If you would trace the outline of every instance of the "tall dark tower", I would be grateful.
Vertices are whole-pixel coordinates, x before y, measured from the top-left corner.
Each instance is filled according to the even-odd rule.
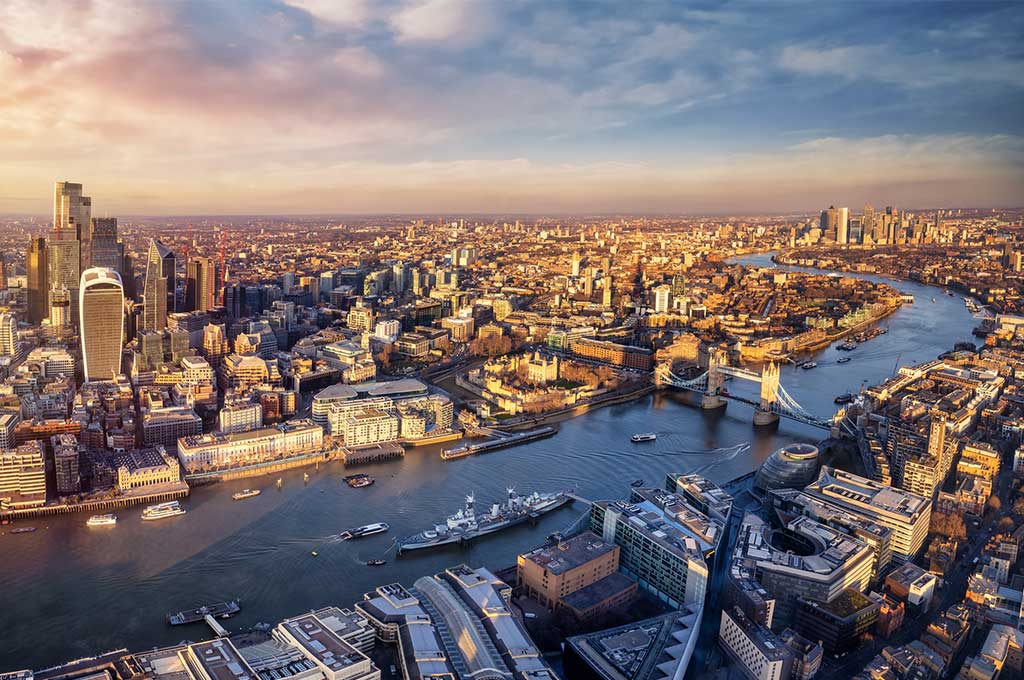
[[[49,294],[47,251],[46,240],[43,236],[30,239],[26,257],[28,308],[29,321],[34,325],[40,324],[48,315],[48,292]]]

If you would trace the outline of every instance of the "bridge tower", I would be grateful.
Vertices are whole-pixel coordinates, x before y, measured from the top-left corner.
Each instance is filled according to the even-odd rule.
[[[780,377],[780,367],[778,362],[769,359],[764,363],[760,383],[760,406],[755,410],[753,421],[755,425],[762,426],[772,425],[778,422],[779,418],[778,414],[774,412],[773,408],[777,402]]]
[[[706,389],[701,401],[701,409],[717,409],[725,406],[727,402],[720,394],[724,379],[723,375],[717,368],[728,364],[728,356],[726,350],[720,347],[714,347],[709,350],[709,357]]]

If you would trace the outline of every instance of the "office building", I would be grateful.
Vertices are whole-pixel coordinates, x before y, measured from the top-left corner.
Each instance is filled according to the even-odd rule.
[[[112,466],[115,472],[115,484],[117,489],[122,492],[138,489],[174,486],[181,484],[180,464],[166,449],[162,444],[158,446],[119,452],[113,457]]]
[[[653,367],[653,352],[646,348],[624,345],[612,342],[586,338],[582,338],[571,343],[571,352],[578,356],[635,370],[650,371]]]
[[[180,438],[195,435],[202,434],[202,420],[190,406],[169,406],[147,410],[142,417],[143,441],[147,446],[160,445],[173,447]]]
[[[368,656],[345,641],[324,622],[313,613],[282,621],[274,630],[274,638],[299,650],[305,658],[311,660],[325,680],[380,680],[381,672],[371,661]]]
[[[32,364],[42,378],[53,378],[60,375],[72,377],[75,375],[75,357],[63,347],[38,347],[31,350],[26,358],[26,362]]]
[[[799,516],[780,527],[773,527],[756,515],[748,512],[744,517],[735,544],[729,575],[735,581],[747,579],[759,582],[775,600],[774,628],[792,624],[798,598],[802,597],[827,602],[834,600],[849,588],[865,591],[871,583],[874,558],[872,549],[861,541],[822,524],[810,517]]]
[[[16,510],[44,506],[46,499],[46,474],[43,441],[34,440],[13,448],[0,450],[0,510]]]
[[[371,408],[364,408],[346,417],[342,424],[341,434],[346,445],[351,446],[360,446],[392,441],[398,438],[400,426],[397,417],[383,410]]]
[[[564,666],[567,677],[577,680],[683,680],[695,649],[704,608],[696,603],[682,607],[677,611],[613,628],[571,637],[565,646]]]
[[[899,564],[910,560],[920,552],[927,536],[931,512],[931,501],[919,495],[898,489],[835,468],[823,467],[817,480],[803,489],[805,494],[823,503],[862,517],[872,522],[888,527],[893,531],[892,546],[892,561]]]
[[[708,517],[715,519],[725,525],[731,513],[734,500],[732,496],[711,481],[697,474],[687,474],[669,473],[666,478],[665,491],[679,494],[692,506]]]
[[[52,308],[55,294],[61,291],[67,291],[72,316],[71,321],[72,325],[77,322],[78,308],[78,298],[81,272],[80,261],[80,245],[73,232],[65,231],[59,233],[53,232],[47,242],[47,260],[48,270],[47,281],[49,286],[48,297],[49,304]]]
[[[511,588],[484,568],[473,569],[460,564],[434,576],[420,577],[409,590],[397,583],[383,586],[364,596],[364,600],[356,604],[357,611],[365,616],[381,640],[397,644],[399,663],[403,680],[425,680],[444,677],[485,678],[496,680],[558,680],[510,609]]]
[[[39,325],[47,316],[49,308],[49,273],[47,261],[47,246],[45,237],[35,237],[30,240],[26,255],[26,278],[28,313],[28,321],[33,325]]]
[[[124,304],[122,283],[119,274],[111,269],[94,268],[84,271],[81,277],[80,294],[81,341],[85,381],[113,380],[122,371],[121,362],[124,343]]]
[[[728,657],[749,680],[784,680],[792,677],[794,658],[791,652],[767,626],[751,619],[738,607],[724,607],[721,614],[718,643]]]
[[[916,613],[926,611],[930,605],[938,584],[938,578],[933,574],[912,563],[908,562],[888,574],[885,579],[885,588],[893,597],[906,602],[912,612]]]
[[[186,303],[186,311],[207,311],[216,305],[215,297],[216,293],[216,277],[214,259],[207,257],[195,257],[189,260],[187,267],[185,295]]]
[[[562,598],[595,583],[617,572],[620,548],[616,545],[606,543],[592,532],[584,532],[575,536],[519,555],[517,559],[517,583],[525,594],[551,610],[558,609]]]
[[[767,500],[784,522],[798,515],[805,515],[814,519],[823,524],[859,539],[870,547],[874,556],[872,568],[872,583],[876,583],[890,568],[892,560],[892,550],[893,530],[859,515],[848,512],[810,497],[801,490],[789,489],[777,489],[768,495]]]
[[[117,218],[91,218],[88,237],[83,240],[83,250],[88,244],[88,250],[83,256],[83,268],[101,267],[113,269],[122,273],[123,261],[123,254],[118,242]]]
[[[846,244],[850,243],[849,234],[850,223],[849,222],[849,208],[842,207],[837,209],[836,238],[836,242],[840,244]]]
[[[21,350],[20,342],[18,337],[17,320],[14,314],[9,312],[0,312],[0,356],[20,358]]]
[[[58,496],[63,496],[81,493],[81,481],[79,467],[79,448],[77,439],[73,434],[63,433],[51,437],[51,446],[54,456],[56,492]]]
[[[167,325],[167,315],[175,310],[175,255],[159,241],[153,239],[148,250],[144,287],[143,330],[162,331]]]
[[[655,313],[665,313],[670,312],[672,300],[672,287],[666,284],[658,286],[653,289],[654,297],[654,309]]]
[[[308,420],[294,420],[274,427],[230,434],[214,433],[185,437],[178,440],[178,456],[187,472],[193,473],[209,469],[223,469],[261,463],[288,457],[319,452],[323,444],[323,429]]]
[[[819,641],[827,654],[841,654],[857,646],[861,637],[877,623],[880,605],[854,589],[847,589],[831,601],[825,602],[801,597],[796,613],[795,630],[806,639]]]
[[[633,489],[633,501],[598,501],[591,506],[590,529],[606,542],[620,546],[620,567],[624,573],[637,579],[641,587],[672,606],[694,603],[703,603],[707,589],[710,569],[708,560],[713,558],[723,531],[722,526],[686,504],[682,497],[655,489]]]
[[[49,323],[51,328],[55,330],[63,330],[69,328],[73,322],[73,318],[77,316],[77,311],[72,315],[71,293],[67,288],[51,289],[49,296]]]
[[[15,447],[16,443],[16,429],[21,421],[20,411],[15,409],[0,411],[0,450],[11,449]]]
[[[53,218],[52,225],[55,233],[65,240],[86,241],[84,250],[87,254],[90,249],[87,240],[90,234],[91,218],[91,198],[82,195],[83,188],[81,184],[61,181],[55,183]],[[75,273],[72,283],[76,282],[82,271]],[[77,255],[79,263],[83,263],[81,250]]]
[[[248,401],[227,402],[218,413],[218,430],[222,433],[226,434],[242,432],[263,428],[263,418],[262,407],[258,402]]]
[[[967,658],[958,677],[964,680],[991,680],[1024,676],[1024,632],[1007,625],[995,624],[991,628],[977,656]]]

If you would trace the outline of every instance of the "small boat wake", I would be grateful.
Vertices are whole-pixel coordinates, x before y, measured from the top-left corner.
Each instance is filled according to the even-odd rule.
[[[751,447],[750,443],[748,442],[731,447],[719,448],[704,452],[688,452],[716,455],[714,461],[698,467],[691,472],[701,474],[721,464],[729,461],[741,454],[749,451]]]

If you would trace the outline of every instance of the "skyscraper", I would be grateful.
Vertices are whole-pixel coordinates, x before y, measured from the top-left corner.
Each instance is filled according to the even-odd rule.
[[[186,283],[186,311],[206,311],[215,306],[215,288],[216,284],[213,258],[207,257],[197,257],[190,260],[188,264]]]
[[[80,311],[81,327],[80,331],[85,381],[111,380],[121,372],[121,359],[124,340],[123,335],[123,285],[119,275],[115,270],[107,268],[91,268],[82,273],[80,287]]]
[[[11,313],[5,312],[0,314],[0,356],[15,356],[18,352],[17,322],[15,316]]]
[[[69,327],[71,323],[71,306],[70,293],[65,287],[57,289],[50,290],[49,322],[52,328],[58,328],[63,329]]]
[[[8,286],[6,264],[2,253],[0,253],[0,290],[5,290]]]
[[[655,313],[666,313],[670,310],[672,301],[672,291],[671,286],[664,284],[653,288]]]
[[[66,229],[59,230],[55,229],[51,234],[46,247],[46,259],[48,267],[47,282],[51,305],[52,303],[52,291],[66,289],[71,297],[73,309],[73,323],[77,321],[77,303],[80,278],[80,243],[74,232]]]
[[[820,227],[822,234],[822,240],[837,242],[837,234],[838,212],[834,206],[830,206],[827,210],[821,212],[820,219]]]
[[[148,253],[144,294],[143,330],[161,331],[167,324],[167,313],[174,310],[175,272],[175,257],[172,251],[155,239],[151,241]]]
[[[29,299],[29,323],[38,326],[45,319],[48,306],[49,286],[49,274],[46,263],[46,239],[39,237],[29,241],[29,249],[25,256],[25,267]]]
[[[92,218],[89,234],[83,241],[83,268],[96,267],[110,268],[121,273],[123,264],[121,251],[117,239],[117,218]],[[89,248],[87,254],[85,250],[87,243]]]
[[[81,184],[68,182],[55,182],[53,221],[53,227],[58,240],[68,241],[74,240],[80,243],[77,256],[80,269],[75,274],[75,281],[68,289],[77,288],[77,278],[87,267],[83,258],[83,253],[89,253],[92,245],[88,242],[91,217],[91,198],[82,195],[83,188]]]
[[[849,243],[849,208],[845,207],[837,209],[836,238],[836,243],[843,244]]]

